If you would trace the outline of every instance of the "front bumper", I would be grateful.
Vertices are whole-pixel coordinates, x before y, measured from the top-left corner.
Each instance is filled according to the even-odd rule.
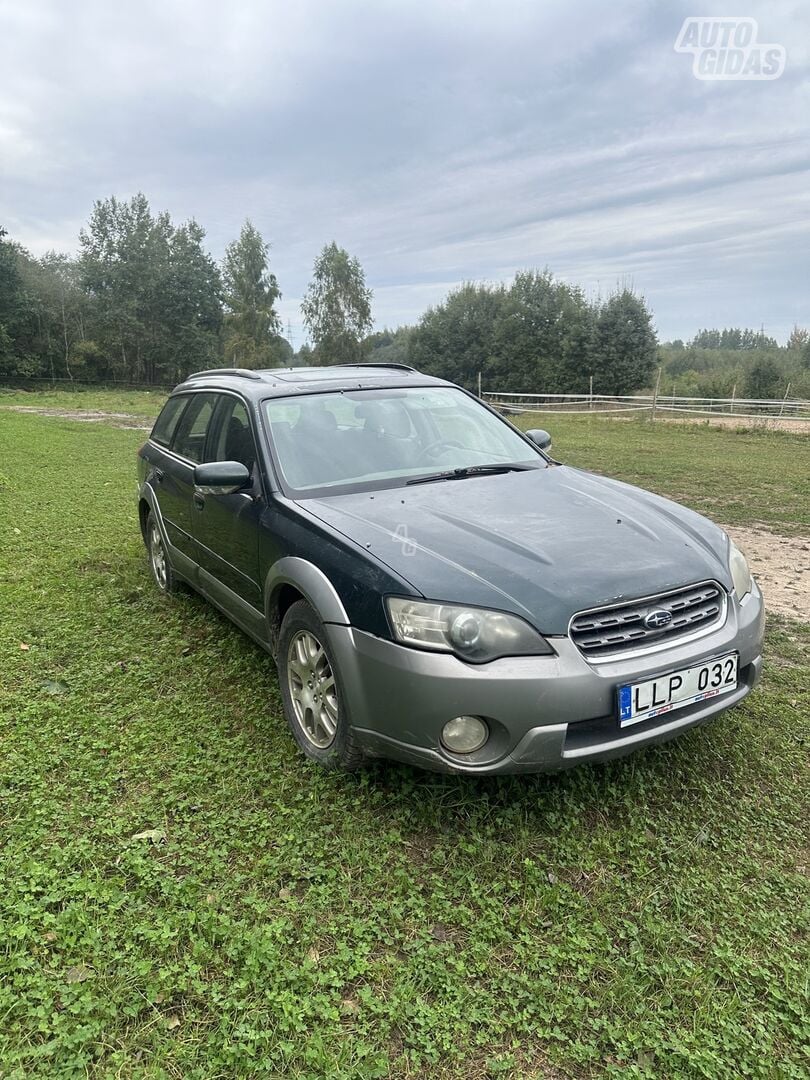
[[[578,763],[620,757],[644,745],[667,740],[739,703],[760,679],[764,612],[761,594],[756,584],[742,603],[730,597],[725,623],[700,639],[619,661],[588,663],[568,637],[550,639],[557,655],[507,658],[474,667],[452,656],[407,648],[347,626],[330,625],[328,629],[355,734],[369,755],[391,758],[439,771],[486,774],[555,771]],[[616,690],[619,685],[651,678],[734,650],[739,653],[739,685],[731,693],[622,729],[617,721]],[[485,747],[471,755],[456,755],[442,748],[439,738],[441,728],[453,717],[467,714],[486,717],[492,734]]]

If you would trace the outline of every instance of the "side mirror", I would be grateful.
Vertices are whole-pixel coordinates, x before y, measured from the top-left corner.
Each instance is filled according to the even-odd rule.
[[[222,495],[235,493],[249,484],[250,480],[250,472],[244,464],[234,461],[221,461],[197,465],[194,470],[194,481],[195,489],[202,494],[211,495]]]
[[[533,429],[525,432],[526,436],[537,446],[543,450],[547,450],[551,448],[552,440],[551,436],[547,431],[540,429]]]

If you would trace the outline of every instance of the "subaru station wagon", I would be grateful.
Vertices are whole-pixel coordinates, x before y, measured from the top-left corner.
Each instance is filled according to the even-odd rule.
[[[546,431],[520,431],[490,406],[456,385],[399,364],[367,364],[322,368],[203,371],[174,389],[138,457],[138,499],[140,525],[156,587],[169,594],[184,582],[203,595],[275,659],[286,722],[302,753],[325,766],[353,769],[368,758],[385,757],[441,771],[476,773],[536,772],[613,758],[696,727],[742,701],[759,680],[764,617],[762,597],[744,557],[721,528],[678,503],[554,460]]]

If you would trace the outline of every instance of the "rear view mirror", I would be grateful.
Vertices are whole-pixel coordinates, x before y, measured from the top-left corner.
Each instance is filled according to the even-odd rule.
[[[202,463],[194,468],[194,482],[195,488],[200,494],[216,495],[231,494],[236,492],[248,485],[250,481],[250,473],[244,464],[234,461]]]
[[[547,450],[551,448],[552,440],[551,435],[546,431],[542,429],[531,429],[525,433],[530,440],[542,450]]]

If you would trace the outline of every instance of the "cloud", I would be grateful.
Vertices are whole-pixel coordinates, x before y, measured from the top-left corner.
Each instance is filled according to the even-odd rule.
[[[6,44],[0,78],[0,221],[31,250],[71,249],[95,198],[145,191],[154,207],[201,221],[217,256],[248,215],[272,243],[272,261],[283,291],[282,316],[303,341],[298,305],[319,248],[334,238],[361,259],[374,292],[378,325],[411,321],[461,280],[506,278],[523,265],[545,266],[596,293],[628,279],[648,297],[663,336],[686,336],[711,323],[760,324],[784,338],[794,320],[810,323],[806,302],[810,89],[809,13],[797,3],[751,4],[763,39],[788,46],[787,73],[774,83],[705,83],[692,78],[690,57],[674,53],[674,40],[689,9],[684,2],[659,7],[635,0],[604,4],[433,2],[255,2],[116,5],[89,0],[77,6],[34,0],[25,5],[0,2],[0,37]]]

